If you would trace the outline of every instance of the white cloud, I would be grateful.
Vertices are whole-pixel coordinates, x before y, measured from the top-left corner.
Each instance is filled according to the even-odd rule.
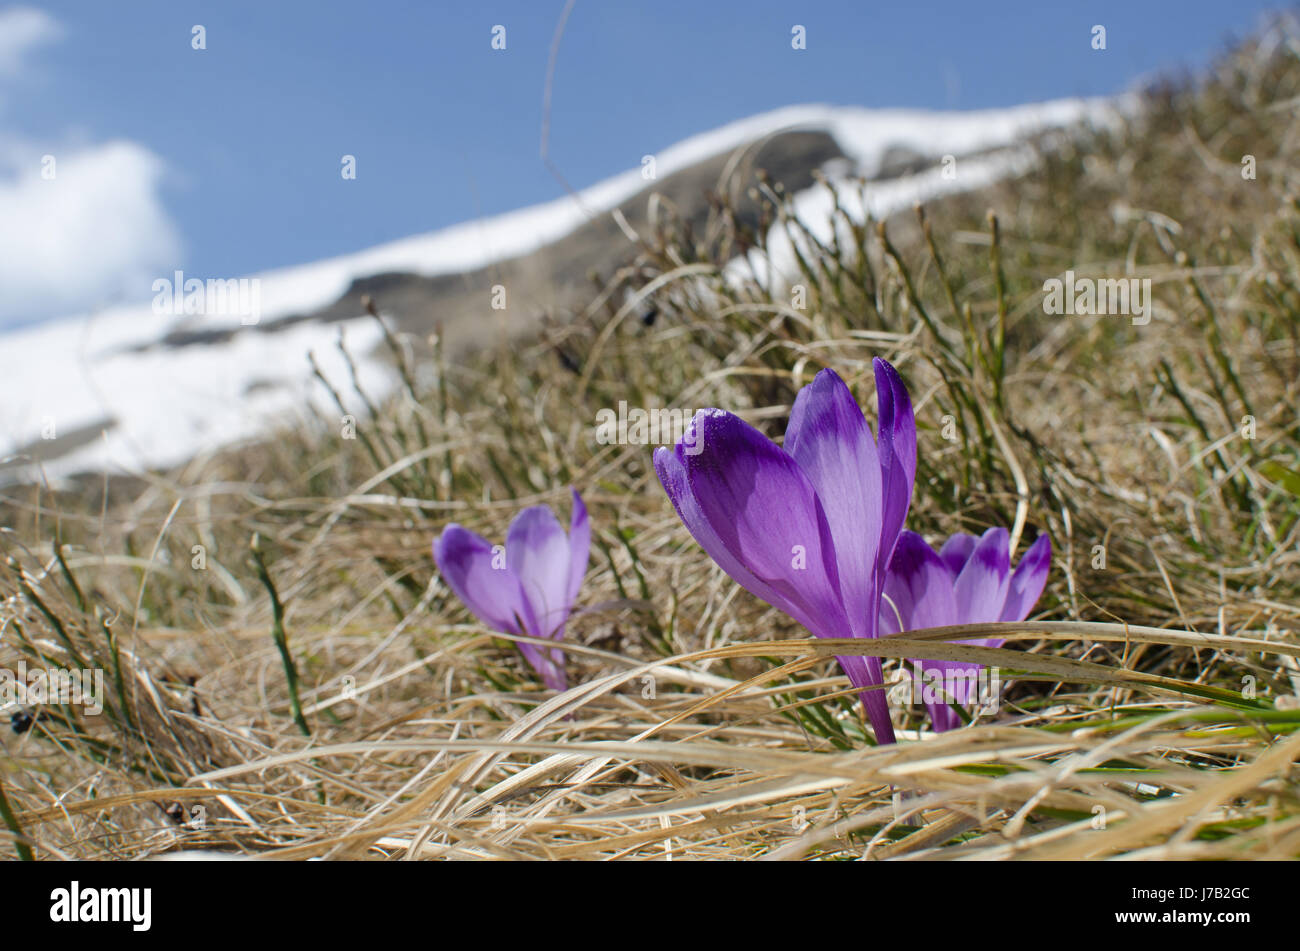
[[[42,156],[32,154],[7,178],[0,172],[0,279],[0,327],[93,309],[120,298],[138,299],[149,295],[152,280],[177,264],[180,246],[178,234],[159,198],[158,188],[163,169],[161,160],[142,146],[128,141],[115,141],[54,155],[54,178],[42,177]]]
[[[11,7],[0,11],[0,75],[14,75],[20,73],[28,53],[38,46],[56,41],[63,35],[63,29],[56,20],[41,10],[28,7]]]
[[[165,170],[161,159],[141,145],[127,140],[71,146],[39,145],[10,130],[0,129],[0,309],[0,328],[92,310],[120,299],[139,299],[149,295],[153,279],[177,266],[181,243],[176,228],[162,204],[158,190]],[[64,28],[45,12],[27,7],[0,9],[0,81],[0,99],[8,83],[21,80],[33,50],[62,38]]]

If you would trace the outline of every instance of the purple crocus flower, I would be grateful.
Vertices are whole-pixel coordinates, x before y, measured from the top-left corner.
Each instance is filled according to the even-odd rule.
[[[885,599],[881,606],[880,629],[882,635],[959,624],[1025,620],[1045,587],[1051,559],[1050,538],[1042,533],[1024,554],[1014,572],[1010,569],[1009,535],[1005,528],[990,528],[979,538],[970,534],[954,534],[937,553],[918,534],[907,530],[900,534],[884,587]],[[920,681],[934,684],[937,679],[956,702],[964,704],[972,700],[972,688],[981,665],[956,661],[920,660],[912,663],[920,668]],[[960,719],[943,696],[931,703],[927,694],[926,704],[935,730],[941,732],[960,726]],[[999,648],[1005,639],[994,637],[953,642]]]
[[[891,364],[876,358],[874,367],[880,410],[878,442],[845,382],[831,369],[824,369],[797,394],[782,447],[731,413],[715,409],[701,410],[691,421],[691,429],[673,450],[660,448],[654,455],[655,469],[678,514],[695,539],[722,569],[743,587],[793,618],[817,636],[875,638],[885,574],[910,503],[916,468],[916,431],[911,399]],[[837,658],[853,686],[864,688],[882,684],[880,658],[845,655]],[[882,689],[863,692],[864,704],[879,743],[895,741],[886,697]]]
[[[433,544],[433,555],[445,581],[470,610],[485,625],[500,632],[560,640],[573,603],[581,587],[590,554],[590,528],[586,508],[575,489],[568,537],[550,509],[542,504],[521,510],[510,523],[504,548],[492,546],[487,540],[457,524],[449,524]],[[566,687],[563,651],[555,647],[548,651],[522,642],[517,647],[549,688],[562,692]]]

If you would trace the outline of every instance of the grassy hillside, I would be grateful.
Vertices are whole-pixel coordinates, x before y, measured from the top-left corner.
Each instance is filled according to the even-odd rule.
[[[390,337],[404,392],[350,427],[341,413],[267,442],[131,483],[88,481],[79,491],[6,490],[0,663],[103,669],[108,691],[102,716],[59,706],[3,732],[0,855],[108,858],[200,847],[290,857],[1105,857],[1238,858],[1300,856],[1300,636],[1300,163],[1300,39],[1285,32],[1234,51],[1206,78],[1149,89],[1136,116],[1116,129],[1046,141],[1026,175],[877,224],[844,222],[837,241],[819,244],[788,216],[784,191],[761,175],[741,182],[745,213],[719,198],[706,222],[679,222],[667,201],[646,208],[622,267],[598,274],[585,310],[522,339],[513,330],[531,315],[525,294],[482,314],[496,343],[456,361]],[[923,710],[894,702],[900,744],[876,748],[828,645],[736,586],[695,544],[674,514],[651,466],[651,446],[598,444],[596,412],[617,406],[731,409],[780,439],[795,391],[828,365],[848,381],[874,425],[873,355],[897,365],[917,406],[920,463],[909,526],[929,537],[1005,524],[1024,542],[1046,531],[1055,545],[1052,572],[1035,621],[1013,626],[999,666],[1010,688],[998,715],[922,740]],[[543,500],[567,519],[569,485],[583,493],[593,524],[592,562],[568,631],[570,691],[547,693],[508,639],[482,628],[437,578],[429,542],[452,519],[499,541],[518,508]],[[1151,320],[1046,313],[1044,282],[1067,273],[1099,279],[1150,278]],[[802,249],[794,287],[723,279],[722,267],[742,250],[762,250],[769,225],[784,225]],[[859,645],[886,657],[887,675],[919,651],[964,651],[914,637]],[[353,399],[353,381],[332,379],[340,399]]]

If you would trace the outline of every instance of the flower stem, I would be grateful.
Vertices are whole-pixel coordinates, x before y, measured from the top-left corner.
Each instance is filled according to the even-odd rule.
[[[877,743],[881,745],[895,743],[896,739],[888,706],[888,699],[883,689],[868,689],[861,692],[864,706],[876,737]],[[880,658],[868,656],[865,660],[870,682],[874,686],[883,684],[883,675]]]

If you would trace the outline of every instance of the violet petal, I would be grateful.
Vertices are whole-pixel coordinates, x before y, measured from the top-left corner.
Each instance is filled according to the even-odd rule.
[[[689,484],[685,467],[679,454],[668,448],[659,448],[654,452],[653,459],[657,474],[679,517],[694,539],[723,571],[744,588],[806,626],[807,622],[799,608],[770,586],[760,580],[728,550],[712,528],[702,512]]]
[[[915,418],[909,394],[897,372],[888,362],[876,357],[873,362],[879,406],[878,445],[882,476],[882,517],[877,564],[879,583],[883,582],[896,541],[906,519],[915,479],[917,459]]]
[[[979,540],[977,536],[967,533],[959,533],[954,535],[945,542],[939,551],[939,556],[949,568],[955,578],[961,571],[965,565]]]
[[[789,454],[751,426],[730,413],[704,409],[692,420],[705,449],[694,456],[678,451],[676,455],[685,470],[689,493],[713,538],[696,536],[701,543],[716,541],[729,557],[725,563],[705,545],[706,549],[730,575],[729,564],[743,566],[744,573],[731,576],[743,585],[748,580],[758,580],[759,588],[753,592],[786,612],[820,636],[850,636],[850,630],[840,599],[834,547],[824,511],[809,480]],[[765,596],[773,592],[779,597],[774,601]]]
[[[1044,533],[1038,537],[1021,558],[1011,578],[1005,603],[999,620],[1007,621],[1021,621],[1028,617],[1044,589],[1051,565],[1051,545],[1049,537]]]
[[[529,632],[535,636],[548,637],[563,626],[569,611],[570,568],[571,556],[569,542],[558,520],[548,507],[539,505],[525,508],[516,515],[509,528],[506,541],[506,560],[509,571],[517,577],[527,603],[531,608],[537,627]]]
[[[1009,583],[1009,534],[1005,528],[997,527],[988,529],[980,539],[954,584],[957,613],[960,623],[994,622],[1000,619]],[[988,639],[982,639],[971,643],[988,643]]]
[[[591,528],[586,506],[577,491],[572,490],[572,513],[568,540],[569,546],[569,569],[567,599],[570,605],[575,601],[580,590],[587,570],[590,554]]]
[[[499,567],[494,567],[493,547],[487,540],[453,522],[448,525],[434,542],[433,554],[443,579],[457,596],[476,617],[491,629],[511,633],[523,633],[516,618],[530,619],[532,613],[524,602],[518,580],[505,566],[505,558],[495,557]]]
[[[876,445],[859,406],[843,380],[830,368],[821,370],[810,384],[800,389],[792,409],[784,447],[810,480],[831,529],[842,598],[853,636],[875,637],[875,602],[872,579],[878,547],[881,518],[881,470]]]
[[[880,610],[882,634],[952,625],[960,622],[954,591],[954,575],[922,537],[912,531],[902,531],[899,537],[886,582]]]

